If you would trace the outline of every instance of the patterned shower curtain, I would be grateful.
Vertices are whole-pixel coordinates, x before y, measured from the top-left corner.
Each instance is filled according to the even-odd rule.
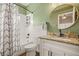
[[[16,5],[14,4],[9,3],[5,3],[0,5],[2,6],[1,10],[2,8],[0,15],[1,15],[0,18],[1,22],[0,23],[0,54],[4,56],[9,56],[14,54],[14,52],[17,52],[15,51],[20,50],[20,42],[19,42],[20,40],[19,36],[20,38],[20,36],[18,24],[19,24],[18,20],[20,20],[20,18],[18,10]]]

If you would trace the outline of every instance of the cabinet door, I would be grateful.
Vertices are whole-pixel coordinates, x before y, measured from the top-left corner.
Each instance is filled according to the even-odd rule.
[[[67,52],[64,54],[67,56],[79,56],[79,53],[75,53]]]
[[[71,45],[72,44],[67,44],[59,42],[52,41],[48,40],[44,40],[43,38],[42,42],[41,46],[42,45],[41,47],[48,50],[48,51],[52,51],[53,52],[48,54],[51,55],[52,53],[52,56],[79,56],[79,46]]]
[[[64,52],[57,49],[56,48],[53,52],[52,50],[52,56],[64,56]]]
[[[54,43],[54,46],[51,42],[50,40],[50,42],[46,41],[42,41],[42,45],[41,43],[42,47],[41,45],[42,50],[41,48],[42,52],[41,52],[44,56],[48,56],[46,55],[51,56],[64,56],[64,52],[62,48],[62,51],[59,47],[59,46],[56,45],[56,47]]]
[[[48,50],[47,49],[43,49],[43,56],[48,56]]]
[[[52,56],[64,56],[64,53],[60,52],[62,53],[58,52],[53,52]]]

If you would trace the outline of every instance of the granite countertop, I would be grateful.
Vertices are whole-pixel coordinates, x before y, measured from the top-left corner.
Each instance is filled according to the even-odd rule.
[[[55,41],[63,43],[71,44],[79,46],[79,39],[77,38],[70,38],[64,37],[52,36],[44,36],[40,37],[40,39],[44,39],[48,40]]]

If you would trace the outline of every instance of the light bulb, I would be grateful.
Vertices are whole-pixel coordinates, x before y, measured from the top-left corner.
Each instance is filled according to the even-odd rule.
[[[66,19],[66,16],[63,16],[62,19]]]

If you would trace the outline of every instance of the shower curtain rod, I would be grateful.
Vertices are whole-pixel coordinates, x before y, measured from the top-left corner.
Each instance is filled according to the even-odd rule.
[[[13,3],[15,4],[20,7],[21,7],[26,10],[30,12],[30,13],[34,13],[26,8],[24,7],[27,7],[19,3]]]

